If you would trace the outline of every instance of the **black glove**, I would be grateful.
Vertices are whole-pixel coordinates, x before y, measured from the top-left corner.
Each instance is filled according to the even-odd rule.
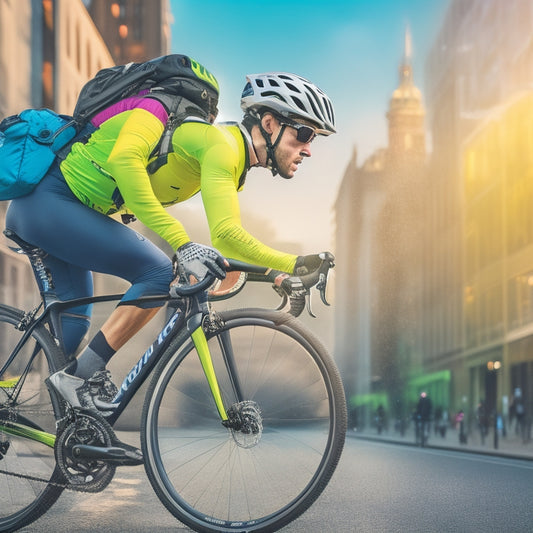
[[[176,253],[178,271],[183,281],[190,282],[190,276],[193,276],[197,281],[201,281],[209,273],[220,279],[224,279],[226,275],[225,264],[226,262],[223,256],[215,249],[198,243],[189,242],[179,247]]]
[[[301,276],[306,275],[311,273],[318,269],[321,266],[323,258],[321,258],[321,254],[312,254],[314,255],[298,256],[296,261],[294,270],[292,275]]]

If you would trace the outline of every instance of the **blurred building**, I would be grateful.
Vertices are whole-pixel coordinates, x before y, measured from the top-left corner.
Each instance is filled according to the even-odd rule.
[[[336,286],[335,353],[344,378],[352,413],[357,412],[358,424],[364,423],[380,404],[389,409],[404,410],[405,392],[414,369],[420,369],[421,340],[417,326],[421,311],[422,285],[422,250],[420,244],[423,229],[419,221],[425,216],[426,145],[424,120],[425,114],[421,93],[414,83],[411,59],[411,37],[407,30],[404,56],[399,67],[399,85],[392,95],[387,113],[389,140],[387,147],[376,152],[359,167],[355,151],[343,178],[335,206],[337,232],[336,239],[337,259]]]
[[[336,349],[353,407],[386,400],[392,410],[399,401],[414,403],[420,391],[427,390],[435,404],[453,413],[463,409],[474,423],[476,405],[483,400],[489,412],[510,415],[514,397],[522,396],[531,425],[533,410],[533,165],[533,4],[528,0],[452,0],[429,54],[425,70],[427,118],[433,149],[424,169],[423,157],[410,159],[411,171],[392,164],[394,146],[417,145],[402,133],[394,134],[394,127],[414,128],[421,115],[414,113],[409,120],[391,115],[398,105],[408,115],[410,107],[402,97],[392,100],[389,112],[389,145],[358,166],[355,154],[346,171],[336,203],[337,229],[337,250],[346,251],[344,259],[338,258],[337,287]],[[408,70],[394,95],[407,94]],[[409,90],[414,107],[416,90]]]
[[[99,32],[105,41],[116,64],[125,64],[129,62],[141,62],[169,53],[171,37],[170,28],[171,14],[168,0],[152,0],[148,2],[141,0],[85,0],[84,2]]]
[[[0,2],[0,119],[29,107],[48,107],[62,113],[71,113],[79,91],[85,82],[104,66],[111,66],[113,61],[102,39],[98,33],[81,0],[20,0],[16,2]],[[26,258],[11,252],[5,245],[0,250],[0,301],[16,306],[29,307],[37,298],[33,276]],[[0,223],[3,230],[5,213],[8,202],[0,202]],[[1,235],[0,242],[9,244]]]
[[[32,6],[30,0],[14,2],[0,2],[0,119],[10,114],[13,110],[22,109],[31,105],[32,101],[32,43],[33,39],[32,22]]]
[[[476,405],[483,399],[490,412],[497,411],[506,415],[516,393],[525,397],[529,416],[533,410],[533,318],[530,309],[533,296],[530,273],[533,269],[533,248],[531,157],[533,143],[530,121],[533,110],[533,4],[528,0],[453,0],[427,61],[426,74],[427,97],[434,148],[431,166],[431,212],[429,238],[426,242],[427,272],[426,284],[424,356],[427,370],[451,369],[452,409],[473,413]]]

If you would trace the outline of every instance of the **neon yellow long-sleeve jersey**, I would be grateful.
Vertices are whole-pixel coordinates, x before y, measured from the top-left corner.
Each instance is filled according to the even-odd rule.
[[[128,109],[108,114],[86,144],[76,143],[68,156],[61,164],[61,169],[69,186],[78,199],[88,206],[106,215],[117,213],[132,213],[145,225],[164,239],[175,249],[191,240],[183,225],[166,211],[165,207],[184,201],[200,192],[207,217],[213,246],[226,256],[288,272],[293,272],[296,256],[275,250],[265,245],[244,230],[241,223],[238,193],[242,188],[247,169],[246,140],[238,125],[215,125],[199,122],[184,122],[173,134],[173,151],[168,156],[168,162],[151,175],[146,170],[150,157],[162,134],[167,115],[160,103],[148,98],[133,98]]]

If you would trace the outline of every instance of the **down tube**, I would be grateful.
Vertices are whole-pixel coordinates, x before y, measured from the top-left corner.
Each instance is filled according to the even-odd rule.
[[[162,354],[183,325],[185,314],[181,309],[176,309],[171,317],[156,339],[126,376],[122,383],[118,393],[112,403],[118,404],[117,409],[106,419],[112,426],[127,406],[132,398],[145,381]]]

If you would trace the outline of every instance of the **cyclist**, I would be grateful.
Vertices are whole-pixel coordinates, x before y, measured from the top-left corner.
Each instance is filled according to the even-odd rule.
[[[170,244],[176,253],[182,276],[191,281],[203,279],[209,271],[220,279],[225,276],[223,255],[298,275],[314,271],[321,264],[318,255],[297,256],[272,249],[249,234],[241,225],[237,193],[243,188],[247,171],[254,166],[267,168],[286,179],[291,179],[304,159],[311,156],[310,144],[317,135],[328,135],[335,132],[333,107],[327,95],[312,83],[294,74],[272,72],[248,76],[241,100],[244,115],[242,122],[217,125],[200,121],[186,121],[174,131],[168,162],[150,175],[147,170],[151,155],[161,136],[169,113],[158,100],[142,97],[129,98],[109,107],[93,119],[96,130],[85,144],[76,143],[64,161],[54,166],[31,194],[11,201],[6,218],[6,226],[28,242],[43,249],[47,254],[43,261],[53,275],[57,297],[62,299],[92,296],[92,271],[115,275],[130,282],[131,286],[119,304],[77,359],[74,355],[89,326],[90,308],[79,307],[62,317],[61,336],[65,350],[73,360],[67,367],[49,378],[51,384],[72,406],[96,409],[105,416],[115,407],[111,402],[117,391],[105,367],[111,357],[156,314],[157,304],[131,302],[142,296],[167,293],[173,280],[172,263],[165,253],[143,236],[108,215],[119,212],[132,214]],[[213,247],[192,242],[181,223],[165,211],[164,207],[186,200],[200,191],[205,209]]]

